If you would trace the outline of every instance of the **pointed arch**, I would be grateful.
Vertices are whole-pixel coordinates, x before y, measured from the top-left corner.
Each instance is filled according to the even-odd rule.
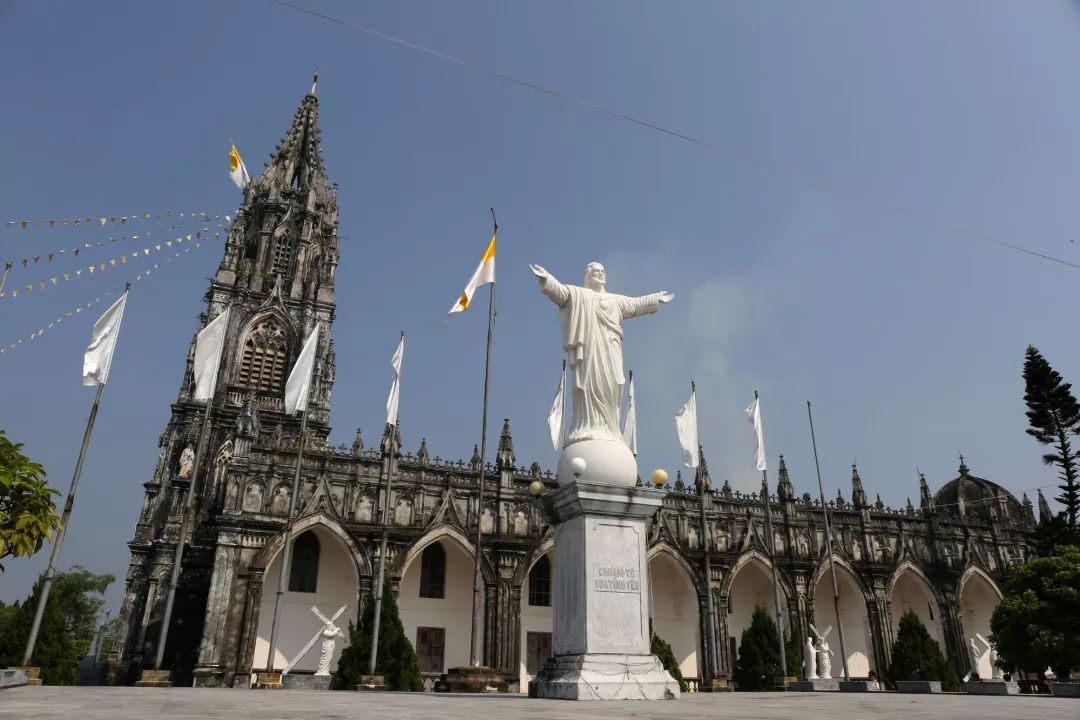
[[[767,555],[754,547],[743,552],[736,560],[721,582],[721,594],[725,596],[730,594],[731,587],[737,574],[747,565],[753,562],[759,563],[771,575],[773,564]],[[777,577],[786,600],[796,596],[795,589],[793,585],[782,569],[778,567]]]
[[[1003,593],[997,583],[984,568],[972,562],[965,570],[958,581],[956,589],[958,598],[962,596],[964,588],[969,580],[976,575],[980,576],[990,587],[995,593],[999,600],[1003,597]]]
[[[864,601],[871,602],[875,599],[873,594],[860,575],[847,560],[834,552],[832,557],[835,565],[844,569],[847,573],[855,586],[863,596]],[[815,571],[809,582],[809,587],[807,588],[808,598],[814,600],[816,587],[829,571],[830,565],[829,558],[824,555],[819,560]]]
[[[664,539],[649,548],[647,555],[647,561],[651,561],[660,555],[665,555],[681,569],[689,580],[695,592],[699,595],[704,595],[702,579],[699,572],[695,570],[683,554],[675,547]]]
[[[287,315],[279,307],[268,307],[255,314],[244,327],[239,337],[234,364],[233,384],[248,389],[267,394],[282,394],[292,358],[292,351],[297,346],[295,329]]]
[[[554,536],[550,529],[547,532],[533,548],[523,562],[518,566],[513,579],[514,586],[522,586],[528,574],[532,567],[538,559],[554,551]]]
[[[936,602],[940,604],[942,599],[940,593],[921,568],[913,560],[907,559],[900,562],[894,570],[886,584],[886,597],[891,598],[895,589],[895,585],[904,573],[910,572],[920,579],[931,594]]]
[[[471,557],[475,557],[475,546],[458,528],[448,525],[443,525],[431,529],[423,535],[412,542],[406,549],[395,558],[391,568],[392,576],[401,578],[414,560],[418,558],[426,546],[435,541],[445,539],[451,540],[458,544],[464,552]],[[492,584],[496,582],[496,575],[485,557],[481,553],[481,572],[486,582]]]
[[[293,530],[293,538],[299,537],[303,532],[316,526],[320,526],[341,543],[353,560],[358,575],[371,575],[371,562],[362,549],[345,529],[332,518],[324,514],[320,513],[301,519],[294,523]],[[284,544],[284,530],[272,537],[257,554],[252,562],[252,569],[265,571],[281,552]]]

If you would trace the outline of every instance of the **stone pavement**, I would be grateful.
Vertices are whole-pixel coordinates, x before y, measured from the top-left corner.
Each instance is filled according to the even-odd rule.
[[[1080,716],[1080,701],[1040,696],[986,697],[955,695],[929,695],[809,693],[728,693],[687,695],[677,701],[632,702],[581,702],[529,699],[523,696],[372,693],[345,692],[220,690],[182,688],[24,687],[0,691],[0,720],[294,720],[301,717],[323,720],[369,719],[410,720],[560,720],[587,718],[665,718],[693,720],[790,720],[795,717],[828,720],[912,720],[959,720],[966,717],[982,720],[1077,720]]]

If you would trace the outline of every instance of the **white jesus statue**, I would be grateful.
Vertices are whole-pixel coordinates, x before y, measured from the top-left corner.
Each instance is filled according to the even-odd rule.
[[[619,410],[624,380],[622,350],[622,320],[656,312],[660,304],[673,300],[672,293],[663,291],[639,297],[630,297],[607,292],[605,269],[599,262],[591,262],[585,268],[584,287],[563,284],[541,266],[530,264],[530,269],[539,280],[540,290],[559,307],[562,344],[573,372],[572,401],[573,414],[566,445],[585,440],[623,440],[619,425]]]

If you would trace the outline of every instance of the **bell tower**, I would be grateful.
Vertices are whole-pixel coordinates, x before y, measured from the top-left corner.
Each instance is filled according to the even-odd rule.
[[[335,313],[334,284],[339,257],[337,188],[327,181],[319,140],[317,80],[303,98],[286,133],[260,174],[250,180],[228,233],[223,258],[205,296],[206,307],[193,334],[178,395],[159,445],[161,449],[153,479],[144,484],[144,502],[130,547],[132,553],[113,658],[126,666],[153,663],[169,575],[191,476],[180,477],[179,458],[186,448],[196,447],[207,406],[192,399],[195,335],[228,309],[229,324],[210,413],[210,430],[205,449],[198,458],[196,513],[182,567],[164,661],[182,683],[192,672],[198,651],[199,627],[205,614],[218,525],[228,521],[221,468],[244,457],[256,443],[285,449],[298,437],[301,418],[284,414],[284,385],[305,340],[317,323],[322,323],[308,408],[307,442],[323,446],[330,431],[329,416],[335,364],[332,330]]]

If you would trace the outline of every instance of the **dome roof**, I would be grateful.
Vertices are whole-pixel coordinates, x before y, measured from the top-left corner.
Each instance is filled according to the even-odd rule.
[[[1008,491],[991,481],[971,475],[961,455],[958,476],[943,486],[935,493],[933,500],[935,508],[947,514],[969,517],[989,522],[996,517],[1019,522],[1024,521],[1024,513],[1021,503]]]

